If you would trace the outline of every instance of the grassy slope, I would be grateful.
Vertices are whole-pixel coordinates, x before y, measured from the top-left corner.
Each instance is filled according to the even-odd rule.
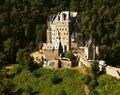
[[[83,74],[78,71],[69,69],[49,70],[51,69],[39,69],[35,71],[32,73],[28,73],[27,71],[27,82],[25,77],[26,75],[26,71],[24,71],[19,75],[17,75],[14,79],[14,83],[18,84],[17,85],[16,89],[21,89],[27,92],[27,91],[25,90],[33,88],[31,89],[32,93],[36,93],[34,92],[38,93],[34,95],[85,95],[84,92],[84,90],[83,85],[81,79],[82,81],[82,78]]]
[[[113,77],[106,74],[101,75],[98,79],[98,83],[100,84],[96,87],[96,91],[99,92],[99,95],[120,95],[120,79],[117,79]]]
[[[13,80],[16,85],[16,89],[17,89],[23,93],[24,92],[22,95],[30,95],[25,93],[31,93],[34,95],[85,95],[83,83],[83,78],[85,75],[76,70],[70,69],[65,69],[53,70],[41,68],[41,69],[36,70],[31,73],[27,71],[23,71],[18,75],[15,76]],[[97,80],[99,85],[95,87],[94,92],[95,90],[97,92],[98,93],[93,95],[97,95],[119,95],[120,91],[119,89],[120,87],[120,80],[117,79],[105,74],[102,75],[97,78]],[[92,95],[94,94],[90,94]]]

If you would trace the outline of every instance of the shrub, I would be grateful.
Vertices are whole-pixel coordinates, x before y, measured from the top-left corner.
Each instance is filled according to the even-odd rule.
[[[59,95],[67,95],[65,90],[61,90]]]
[[[98,87],[98,83],[97,80],[93,80],[88,84],[90,85],[88,85],[90,90],[93,90],[97,85]]]
[[[41,73],[36,70],[35,71],[34,70],[32,74],[36,77],[37,77],[37,78],[41,76]]]
[[[84,75],[82,79],[83,83],[87,85],[88,85],[91,80],[91,79],[90,75]]]
[[[13,76],[20,73],[22,69],[22,66],[18,64],[16,64],[11,70],[10,68],[10,72],[9,70],[7,74],[11,76]]]
[[[54,84],[58,84],[63,81],[63,79],[58,77],[59,76],[53,75],[51,79],[52,83]]]
[[[74,60],[75,58],[74,54],[70,51],[69,51],[65,53],[65,57],[71,59],[69,60]]]
[[[95,63],[94,61],[91,65],[91,72],[93,76],[93,77],[97,77],[99,73],[99,63],[95,61]]]
[[[99,93],[97,91],[93,90],[91,91],[90,91],[89,95],[99,95]]]
[[[32,90],[32,87],[28,85],[24,87],[25,94],[26,93],[27,93],[31,94]]]

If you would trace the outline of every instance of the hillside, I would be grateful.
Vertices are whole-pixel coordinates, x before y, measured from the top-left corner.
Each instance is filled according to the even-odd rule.
[[[49,14],[55,14],[62,11],[76,11],[79,13],[78,16],[80,20],[80,31],[78,31],[84,35],[84,40],[87,41],[91,37],[92,37],[96,45],[100,46],[101,54],[101,58],[106,61],[106,64],[117,67],[120,67],[120,10],[120,0],[0,0],[0,95],[87,95],[88,93],[91,95],[120,95],[120,80],[105,74],[102,74],[94,77],[90,74],[86,75],[76,70],[70,69],[61,69],[55,70],[47,69],[43,68],[37,64],[34,63],[32,58],[30,57],[30,53],[34,52],[34,51],[38,50],[42,43],[47,41],[46,40],[47,18]],[[11,64],[15,64],[15,66],[9,70],[4,67]],[[98,74],[97,70],[93,73]]]
[[[54,70],[42,68],[39,68],[31,72],[28,70],[22,70],[20,66],[18,65],[12,68],[12,69],[5,72],[6,71],[3,71],[4,75],[5,76],[1,77],[2,81],[0,92],[0,95],[87,95],[87,94],[90,90],[90,95],[119,95],[120,91],[119,89],[120,87],[120,80],[117,79],[105,74],[101,75],[95,79],[90,76],[91,75],[86,75],[77,70],[73,69],[62,69]]]

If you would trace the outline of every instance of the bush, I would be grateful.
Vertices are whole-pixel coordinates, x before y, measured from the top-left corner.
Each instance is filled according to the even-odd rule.
[[[71,59],[69,60],[74,60],[75,58],[74,54],[70,51],[69,51],[65,53],[65,57]]]
[[[91,93],[88,95],[99,95],[99,93],[97,91],[93,90],[89,92]]]
[[[84,75],[82,79],[83,83],[87,85],[88,85],[91,80],[91,79],[90,75]]]
[[[32,92],[32,87],[28,85],[24,87],[25,94],[26,93],[31,94]]]
[[[11,70],[10,68],[10,72],[9,70],[7,74],[11,76],[13,76],[20,73],[22,69],[22,66],[18,64],[16,64]]]
[[[62,82],[63,80],[64,79],[57,77],[59,76],[53,75],[51,79],[52,83],[54,84],[58,84]]]
[[[99,63],[95,61],[95,63],[94,61],[91,65],[91,72],[93,76],[93,77],[97,77],[99,73]]]
[[[65,91],[66,90],[61,90],[59,95],[67,95]]]
[[[35,71],[34,70],[32,74],[37,78],[41,76],[41,73],[36,70]]]
[[[88,84],[90,85],[88,85],[90,90],[96,89],[95,88],[97,85],[98,87],[98,83],[97,80],[93,80]]]

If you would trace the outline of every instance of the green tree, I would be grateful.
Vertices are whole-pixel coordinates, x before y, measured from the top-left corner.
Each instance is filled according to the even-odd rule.
[[[97,85],[98,87],[98,83],[97,80],[92,79],[94,80],[90,81],[89,86],[88,84],[90,91],[94,90]]]
[[[80,0],[71,0],[70,5],[70,10],[73,11],[79,11],[80,9]]]
[[[75,58],[74,54],[70,51],[68,51],[65,53],[65,57],[71,59],[69,60],[74,60]]]
[[[14,68],[9,69],[11,70],[6,73],[11,77],[12,77],[18,74],[22,71],[22,66],[19,64],[17,64],[12,67]]]
[[[67,95],[65,90],[61,90],[59,95]]]
[[[16,62],[17,62],[22,65],[24,64],[24,56],[25,50],[23,49],[19,49],[16,55]]]
[[[93,77],[97,77],[99,73],[99,63],[95,61],[91,64],[91,72],[93,76]]]
[[[34,69],[33,64],[34,66],[33,58],[29,56],[31,55],[27,52],[25,52],[24,55],[24,67],[29,70],[30,70],[30,71]]]
[[[15,51],[16,47],[15,46],[15,42],[13,38],[9,38],[5,41],[4,40],[4,44],[3,42],[4,49],[5,54],[6,52],[7,58],[10,62],[10,63],[14,62],[15,56]]]
[[[29,24],[24,24],[25,34],[24,34],[26,39],[26,43],[28,47],[29,42],[30,32],[30,28]]]
[[[2,52],[0,52],[0,68],[8,63],[6,61],[5,59],[6,57],[4,53]]]

